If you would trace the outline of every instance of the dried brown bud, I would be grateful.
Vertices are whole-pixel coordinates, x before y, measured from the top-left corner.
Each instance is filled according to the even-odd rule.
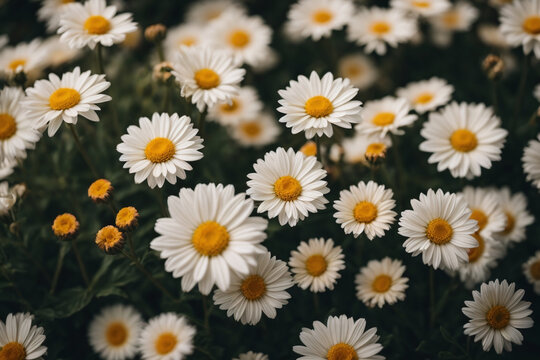
[[[162,41],[165,37],[167,32],[167,28],[162,24],[155,24],[147,27],[144,32],[145,37],[148,41],[158,43]]]
[[[482,64],[483,69],[486,73],[489,79],[494,80],[498,79],[502,75],[504,68],[504,63],[502,59],[498,56],[493,54],[489,54],[484,60]]]
[[[170,62],[165,61],[155,65],[153,69],[153,77],[157,80],[164,82],[167,82],[171,76],[171,71],[173,70],[172,65]]]

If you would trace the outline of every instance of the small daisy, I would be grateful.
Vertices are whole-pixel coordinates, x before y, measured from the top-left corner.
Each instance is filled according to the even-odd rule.
[[[190,325],[185,318],[174,313],[168,312],[150,319],[142,331],[139,340],[139,349],[143,360],[180,360],[185,358],[185,356],[191,354],[194,348],[193,339],[196,333],[196,328]]]
[[[372,134],[368,135],[357,133],[353,138],[345,138],[342,143],[344,155],[344,161],[351,164],[361,163],[365,165],[376,162],[379,159],[385,158],[387,150],[392,146],[390,137],[386,136],[382,138],[377,134]]]
[[[514,47],[523,46],[524,55],[533,52],[536,58],[540,58],[540,0],[522,0],[520,1],[515,1],[503,7],[500,12],[500,30],[509,45]]]
[[[391,0],[390,3],[391,7],[402,10],[407,11],[413,14],[422,16],[429,17],[443,13],[451,7],[450,1],[446,0]]]
[[[263,112],[251,119],[245,119],[230,127],[230,134],[241,146],[254,146],[258,147],[268,145],[274,143],[281,132],[281,128],[272,113],[267,112]]]
[[[355,128],[358,132],[366,134],[377,134],[383,139],[388,132],[397,135],[403,135],[404,131],[398,128],[411,125],[417,119],[417,115],[409,114],[410,108],[407,100],[402,98],[385,97],[384,99],[366,102],[363,109],[362,114],[363,121],[358,124]]]
[[[523,193],[519,193],[511,194],[510,189],[506,187],[498,191],[498,201],[500,206],[506,217],[506,225],[503,230],[495,234],[496,238],[501,240],[505,244],[520,242],[524,240],[526,235],[525,233],[526,227],[532,224],[535,219],[533,215],[528,212],[527,207],[527,199]]]
[[[79,229],[79,223],[74,215],[67,213],[63,213],[65,214],[58,215],[53,222],[52,229],[54,233],[59,239],[64,240],[70,240],[76,237]]]
[[[467,185],[460,194],[467,205],[472,210],[471,219],[478,221],[478,232],[483,237],[490,237],[494,234],[504,230],[506,223],[506,217],[499,203],[498,194],[493,190],[489,190],[481,188],[475,188]]]
[[[111,197],[114,189],[110,181],[106,179],[98,179],[91,184],[87,191],[89,199],[90,198],[95,202],[99,203],[108,201]]]
[[[430,22],[437,30],[445,32],[460,31],[468,31],[473,23],[478,17],[478,9],[465,1],[458,1],[457,3],[443,13],[430,18]]]
[[[43,360],[42,356],[47,352],[47,347],[42,345],[46,337],[43,328],[32,324],[33,316],[28,313],[19,313],[15,314],[9,313],[4,324],[0,319],[0,359],[4,359],[9,360],[13,359],[18,360]]]
[[[313,321],[313,329],[303,328],[300,334],[300,339],[304,346],[297,345],[293,347],[293,351],[298,354],[303,355],[297,360],[332,360],[351,359],[374,360],[383,360],[386,358],[378,354],[383,348],[381,344],[377,343],[380,337],[376,334],[377,328],[371,328],[366,331],[366,320],[362,318],[355,320],[342,315],[338,317],[329,316],[326,325],[318,321]]]
[[[523,264],[523,271],[529,283],[533,285],[535,293],[540,295],[540,251],[538,251]]]
[[[540,190],[540,133],[536,139],[530,140],[524,150],[521,160],[523,164],[523,169],[527,177],[526,176],[527,181],[531,181],[534,186]]]
[[[242,120],[255,118],[262,110],[263,106],[256,89],[249,86],[239,88],[238,94],[231,97],[228,101],[218,103],[208,109],[208,118],[218,122],[224,126],[237,124]]]
[[[115,224],[120,230],[124,231],[128,231],[132,230],[137,227],[138,223],[139,214],[136,208],[131,206],[121,208],[118,212],[115,219]]]
[[[195,23],[205,25],[219,19],[221,15],[225,12],[235,11],[239,15],[243,15],[247,12],[243,5],[235,1],[229,0],[204,0],[195,2],[191,5],[186,13],[186,23]]]
[[[188,47],[193,46],[200,45],[202,41],[203,35],[205,35],[203,27],[196,24],[183,24],[169,29],[168,28],[166,37],[163,42],[163,46],[165,51],[165,58],[170,61],[174,59],[174,53],[184,46]]]
[[[325,204],[329,201],[323,196],[329,192],[327,182],[323,180],[327,174],[315,157],[311,156],[306,157],[302,152],[295,152],[291,147],[287,151],[280,146],[276,151],[266,152],[264,159],[260,159],[253,165],[255,172],[248,174],[249,181],[247,182],[248,188],[246,192],[253,200],[262,202],[257,209],[258,214],[268,211],[268,218],[278,217],[280,225],[295,226],[299,220],[303,220],[310,212],[314,213],[325,208]]]
[[[411,199],[412,210],[402,211],[400,219],[398,233],[408,239],[403,244],[406,251],[414,256],[422,254],[424,264],[432,266],[436,269],[440,267],[451,270],[457,270],[460,264],[468,262],[468,249],[478,247],[478,243],[472,235],[479,229],[476,220],[470,219],[471,211],[461,197],[450,193],[445,193],[439,188],[436,193],[430,188],[426,195],[422,193],[419,200]]]
[[[36,123],[36,128],[43,128],[48,126],[48,134],[51,138],[57,131],[64,121],[69,124],[77,124],[78,114],[92,121],[98,122],[99,118],[96,111],[101,109],[95,104],[111,101],[111,97],[101,93],[110,87],[110,83],[104,80],[106,75],[93,74],[89,71],[82,73],[78,66],[71,72],[64,73],[60,79],[55,73],[49,74],[49,80],[39,80],[35,82],[33,87],[25,89],[27,96],[22,105],[28,110],[27,116]]]
[[[416,20],[406,15],[401,11],[393,9],[388,9],[375,7],[361,9],[352,19],[347,29],[347,34],[349,41],[355,42],[359,45],[365,45],[364,51],[367,53],[375,52],[379,55],[384,55],[387,50],[387,45],[396,48],[399,43],[403,43],[411,40],[417,32],[417,27]]]
[[[372,181],[366,183],[362,181],[357,184],[352,186],[347,190],[341,190],[339,199],[335,201],[334,207],[337,211],[334,214],[336,221],[344,230],[345,234],[353,234],[355,238],[364,232],[370,241],[377,237],[382,237],[394,221],[396,214],[392,209],[396,206],[393,197],[393,191],[390,189],[386,189],[384,185],[380,185]]]
[[[56,31],[60,25],[60,17],[63,11],[65,11],[66,5],[74,2],[76,0],[43,0],[40,8],[37,13],[38,19],[43,22],[46,22],[46,28],[49,33],[56,32]]]
[[[177,178],[186,179],[186,172],[193,169],[189,162],[201,159],[203,155],[199,150],[203,148],[203,139],[197,135],[198,129],[194,128],[190,118],[186,116],[180,117],[175,113],[170,116],[166,113],[154,113],[151,120],[145,117],[139,118],[139,126],[133,125],[129,126],[126,134],[121,137],[122,143],[117,145],[117,151],[121,153],[120,161],[125,162],[124,168],[129,168],[129,173],[135,173],[135,183],[139,184],[146,180],[150,188],[162,187],[166,181],[172,184],[176,184]]]
[[[41,72],[46,65],[47,58],[47,48],[40,39],[35,39],[29,43],[20,43],[14,47],[8,46],[4,47],[0,52],[0,74],[6,77],[10,77],[19,72],[23,72],[32,79],[38,78]]]
[[[256,353],[252,351],[250,351],[246,353],[239,354],[238,358],[234,358],[233,360],[269,360],[268,356],[262,353]]]
[[[215,305],[219,305],[220,310],[227,310],[227,316],[234,316],[235,321],[239,321],[243,324],[256,325],[260,320],[263,313],[270,319],[274,319],[277,314],[276,310],[281,308],[288,303],[290,296],[286,290],[293,286],[292,277],[288,270],[286,263],[271,256],[269,252],[258,255],[256,260],[257,265],[251,269],[248,273],[234,279],[228,289],[224,290],[219,289],[215,291],[213,298]]]
[[[366,267],[361,268],[355,280],[357,293],[356,294],[358,299],[364,302],[365,306],[373,307],[376,305],[381,309],[385,303],[391,305],[397,302],[405,299],[405,291],[409,286],[407,283],[409,279],[402,276],[406,268],[399,260],[393,260],[388,257],[386,257],[380,261],[374,260],[369,261]]]
[[[295,33],[304,38],[310,37],[317,42],[322,37],[330,37],[333,30],[340,30],[350,21],[351,15],[354,11],[354,6],[351,0],[300,0],[292,5],[287,16],[289,31]]]
[[[108,225],[99,230],[96,235],[95,242],[98,247],[107,254],[114,255],[119,253],[123,248],[125,244],[125,239],[123,234],[116,226]]]
[[[482,340],[482,346],[484,351],[489,351],[493,346],[497,354],[501,354],[503,350],[512,351],[512,343],[522,345],[523,337],[519,329],[523,329],[533,327],[533,320],[528,316],[533,313],[530,308],[530,302],[521,301],[525,291],[521,289],[515,291],[515,283],[508,284],[506,280],[501,281],[497,280],[482,284],[479,292],[475,290],[472,294],[475,301],[465,301],[466,306],[462,308],[462,312],[470,319],[468,323],[464,325],[464,331],[465,335],[474,336],[474,342]]]
[[[448,169],[453,177],[457,177],[470,179],[481,175],[481,168],[490,169],[492,161],[497,161],[501,159],[501,152],[508,132],[500,127],[501,123],[500,119],[494,115],[492,109],[482,104],[470,104],[453,102],[438,112],[429,114],[429,120],[423,124],[421,134],[426,140],[420,144],[420,150],[432,153],[428,160],[429,163],[437,163],[437,170],[441,172]]]
[[[137,352],[137,345],[143,322],[141,315],[132,307],[118,304],[104,308],[90,323],[88,334],[90,344],[94,351],[100,355],[104,360],[115,360],[126,359],[134,357]]]
[[[173,74],[181,86],[181,96],[187,98],[191,97],[191,101],[202,112],[206,106],[211,107],[220,102],[229,102],[233,96],[238,95],[238,85],[243,79],[245,74],[245,70],[236,67],[233,63],[233,58],[225,52],[205,47],[194,46],[190,47],[182,47],[176,54],[173,65]]]
[[[454,91],[454,87],[442,79],[433,77],[431,79],[410,83],[405,87],[397,90],[397,95],[398,97],[407,99],[413,108],[417,113],[422,114],[428,111],[434,110],[438,107],[446,104],[451,100],[451,96]]]
[[[60,17],[60,27],[57,32],[61,35],[60,39],[68,44],[73,48],[82,48],[86,46],[93,50],[97,44],[109,47],[116,43],[120,43],[124,41],[126,34],[137,30],[137,24],[132,21],[132,16],[129,12],[116,15],[117,10],[115,6],[107,6],[106,0],[87,0],[84,4],[78,3],[73,3],[65,6]]]
[[[379,77],[379,73],[376,66],[370,58],[360,53],[357,53],[341,57],[338,64],[338,72],[340,77],[347,78],[350,80],[351,84],[361,90],[367,89],[374,84]]]
[[[220,290],[225,291],[230,287],[232,274],[247,275],[250,267],[256,265],[256,255],[266,250],[261,244],[266,238],[267,221],[263,218],[250,216],[254,207],[252,199],[246,198],[244,193],[235,194],[233,185],[198,184],[195,189],[181,188],[179,196],[168,196],[168,209],[171,217],[158,219],[154,229],[160,236],[152,240],[149,247],[160,252],[160,257],[165,259],[165,270],[172,273],[173,278],[182,277],[181,285],[184,292],[190,291],[198,282],[199,291],[207,295],[215,283]]]
[[[75,49],[70,47],[65,43],[61,41],[59,36],[52,36],[44,41],[44,45],[47,49],[47,57],[46,61],[48,65],[56,68],[73,61],[80,57],[84,52],[80,49]]]
[[[293,135],[305,130],[306,138],[310,139],[316,135],[321,136],[325,135],[329,137],[333,135],[333,125],[345,128],[351,128],[351,123],[356,123],[360,121],[361,101],[353,100],[359,90],[351,86],[349,80],[340,78],[335,79],[329,71],[321,79],[317,73],[313,71],[309,79],[303,75],[299,76],[297,81],[291,80],[288,87],[284,90],[277,91],[281,97],[277,111],[284,114],[279,120],[292,130]]]
[[[312,292],[324,292],[327,290],[333,290],[336,282],[341,276],[338,272],[345,268],[344,256],[340,246],[334,247],[334,243],[331,238],[327,240],[314,238],[308,240],[308,243],[302,241],[297,249],[292,251],[289,261],[289,265],[294,275],[294,281],[298,286],[304,290],[308,288]]]

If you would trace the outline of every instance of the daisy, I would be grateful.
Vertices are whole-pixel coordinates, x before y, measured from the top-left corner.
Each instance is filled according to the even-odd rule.
[[[351,164],[361,163],[367,165],[385,157],[388,149],[392,145],[390,137],[386,136],[382,138],[377,134],[373,134],[368,135],[357,133],[353,138],[345,138],[342,143],[344,155],[344,161]]]
[[[98,179],[93,182],[88,188],[87,193],[89,198],[91,198],[94,202],[99,203],[107,202],[111,197],[114,189],[110,181],[106,179]]]
[[[231,278],[234,273],[245,275],[249,273],[249,266],[256,266],[256,254],[264,252],[265,248],[260,243],[266,239],[267,221],[263,218],[250,216],[254,206],[252,201],[242,193],[235,195],[233,185],[198,184],[194,190],[186,188],[180,190],[179,196],[168,196],[168,207],[171,217],[158,219],[154,229],[160,236],[151,241],[150,247],[160,253],[160,257],[165,259],[165,270],[172,273],[175,278],[182,277],[181,285],[184,292],[190,291],[198,283],[199,292],[207,295],[215,283],[220,290],[226,291],[231,283]]]
[[[312,238],[305,242],[301,242],[297,249],[292,251],[289,261],[289,265],[294,275],[294,281],[298,286],[304,290],[308,288],[312,292],[324,292],[326,289],[333,290],[336,282],[341,276],[338,272],[345,268],[344,256],[340,246],[334,247],[334,243],[332,239],[324,240],[324,238]]]
[[[0,319],[0,359],[31,360],[29,359],[42,360],[42,356],[47,352],[47,347],[42,345],[45,339],[44,329],[32,324],[33,316],[28,313],[19,313],[15,314],[9,313],[4,324]]]
[[[71,48],[65,43],[61,41],[59,36],[52,36],[44,41],[44,45],[47,49],[47,58],[46,60],[47,64],[53,67],[59,67],[67,63],[69,63],[80,57],[83,53],[81,49],[75,49]]]
[[[288,303],[290,296],[286,290],[293,286],[292,277],[288,270],[286,263],[271,256],[272,255],[268,252],[257,255],[256,266],[252,267],[247,274],[234,278],[227,290],[217,289],[214,294],[213,298],[215,305],[219,305],[220,310],[227,310],[227,317],[234,316],[235,321],[239,321],[243,324],[255,325],[259,322],[263,312],[269,319],[274,319],[277,315],[276,310],[281,308]]]
[[[380,261],[374,260],[369,261],[366,267],[361,268],[355,280],[357,295],[358,299],[364,302],[365,306],[373,307],[376,305],[381,309],[386,302],[390,305],[405,299],[405,291],[409,286],[407,283],[409,279],[402,276],[406,268],[399,260],[393,260],[388,257],[386,257]]]
[[[352,186],[347,190],[341,190],[339,199],[335,201],[334,207],[337,211],[334,214],[336,221],[344,230],[345,234],[353,234],[356,239],[360,234],[365,233],[369,240],[384,236],[385,231],[389,229],[397,214],[392,210],[395,206],[395,201],[393,198],[393,191],[390,189],[386,189],[384,185],[380,185],[372,181],[366,183],[362,181],[357,184]]]
[[[16,160],[10,160],[6,158],[1,161],[0,162],[0,180],[4,179],[9,176],[14,172],[14,169],[18,164]]]
[[[258,115],[250,119],[245,119],[230,127],[230,134],[241,146],[256,146],[256,147],[268,145],[274,143],[281,132],[281,128],[275,118],[274,115],[268,112],[263,112]]]
[[[519,1],[515,1],[503,7],[500,12],[500,30],[509,45],[515,47],[522,45],[524,54],[528,54],[534,51],[535,58],[540,58],[540,0],[523,0]]]
[[[351,123],[356,123],[360,121],[361,101],[353,100],[359,90],[351,86],[349,80],[340,78],[335,79],[329,71],[321,79],[317,73],[313,71],[309,79],[303,75],[299,76],[297,81],[291,80],[288,87],[284,90],[277,91],[281,97],[277,111],[284,114],[279,120],[292,130],[293,135],[305,130],[306,138],[325,135],[329,137],[333,135],[333,125],[345,128],[351,128]]]
[[[366,134],[378,134],[380,138],[384,138],[387,133],[389,132],[395,135],[403,135],[404,131],[398,128],[411,125],[417,119],[417,115],[409,114],[410,108],[407,100],[402,98],[385,97],[384,99],[366,102],[363,109],[362,114],[363,121],[358,124],[355,128],[358,132]]]
[[[325,208],[325,204],[329,201],[323,196],[329,192],[327,182],[323,180],[327,174],[315,157],[311,156],[306,157],[302,152],[295,152],[291,147],[287,151],[280,146],[276,151],[270,151],[265,154],[264,159],[260,159],[253,165],[255,172],[248,174],[249,181],[247,182],[248,188],[246,192],[253,200],[262,202],[256,210],[260,213],[268,211],[268,218],[278,217],[280,225],[295,226],[299,220],[303,220],[310,212],[314,213]]]
[[[204,0],[195,2],[191,5],[186,13],[186,23],[197,23],[203,25],[210,23],[220,18],[221,15],[225,12],[235,11],[239,15],[243,15],[247,12],[243,5],[235,1],[229,0]]]
[[[119,304],[103,308],[101,311],[91,322],[88,330],[89,342],[94,351],[100,355],[104,360],[120,360],[134,357],[137,352],[137,346],[138,340],[143,323],[142,317],[133,307]]]
[[[78,114],[92,121],[98,122],[99,118],[96,111],[101,109],[95,104],[111,101],[111,97],[101,93],[111,85],[105,79],[105,75],[92,74],[88,71],[82,73],[78,66],[71,72],[64,73],[60,79],[55,73],[49,74],[49,80],[39,80],[35,82],[33,87],[25,89],[27,96],[22,105],[28,110],[27,115],[29,119],[35,122],[37,128],[44,128],[48,125],[48,134],[51,138],[57,131],[64,121],[69,124],[77,124]]]
[[[355,320],[342,315],[338,317],[329,316],[326,325],[318,321],[313,321],[313,329],[303,328],[300,334],[300,339],[304,346],[298,345],[293,347],[293,351],[298,354],[303,355],[297,360],[330,360],[351,359],[374,360],[382,360],[386,358],[377,354],[384,348],[377,342],[380,336],[376,335],[377,328],[371,328],[365,331],[366,325],[366,320],[362,318]]]
[[[268,360],[268,356],[262,353],[256,353],[252,351],[250,351],[246,353],[239,354],[238,358],[234,358],[233,360]]]
[[[454,92],[454,87],[442,79],[433,77],[431,79],[410,83],[406,87],[397,89],[397,95],[398,97],[407,99],[413,108],[417,113],[422,114],[428,111],[434,110],[438,107],[446,104],[450,101],[452,93]]]
[[[453,102],[438,112],[429,114],[429,120],[423,124],[421,134],[426,140],[420,144],[420,150],[432,153],[428,160],[429,163],[437,163],[437,170],[441,172],[448,169],[453,177],[457,177],[470,179],[481,175],[481,168],[490,169],[492,161],[500,160],[502,148],[508,132],[500,127],[501,123],[500,119],[494,115],[492,109],[487,107],[483,104],[470,104]]]
[[[124,235],[116,226],[108,225],[99,230],[96,235],[95,242],[98,247],[104,252],[111,255],[115,255],[121,252],[125,244],[125,239]]]
[[[330,37],[333,30],[340,30],[350,21],[351,15],[354,11],[354,6],[351,0],[300,0],[292,5],[287,15],[289,31],[295,33],[304,38],[310,37],[317,42],[322,37]]]
[[[353,86],[357,87],[360,90],[364,90],[373,85],[379,76],[378,70],[371,59],[361,53],[357,53],[341,57],[338,64],[338,72],[340,77],[348,78]]]
[[[476,220],[470,219],[471,211],[461,197],[450,193],[445,193],[439,188],[436,193],[430,188],[426,195],[422,193],[419,200],[411,199],[412,210],[402,211],[400,219],[398,233],[408,239],[403,244],[407,253],[412,253],[412,257],[422,253],[423,263],[432,266],[436,269],[440,267],[456,271],[460,265],[467,262],[469,249],[478,247],[478,243],[472,235],[479,229]]]
[[[540,190],[540,133],[536,139],[530,140],[524,150],[521,160],[523,164],[523,169],[527,177],[526,176],[527,181],[531,181],[534,186]]]
[[[472,210],[471,219],[478,221],[478,231],[481,236],[486,237],[490,237],[494,234],[504,230],[506,223],[506,217],[499,203],[497,193],[493,190],[489,190],[481,188],[474,188],[470,186],[466,186],[460,194],[467,205]]]
[[[165,57],[168,61],[174,59],[174,53],[184,46],[188,47],[193,46],[200,45],[205,34],[203,27],[197,24],[184,24],[168,29],[166,37],[163,42],[163,46],[165,51]]]
[[[417,32],[417,27],[416,20],[406,15],[401,11],[394,9],[388,9],[375,7],[369,8],[362,8],[352,19],[347,29],[347,34],[349,41],[355,42],[359,45],[365,45],[364,51],[367,53],[375,52],[379,55],[384,55],[387,50],[387,45],[396,48],[399,43],[403,43],[411,40]]]
[[[40,39],[35,39],[29,43],[20,43],[14,47],[10,46],[4,47],[0,52],[0,74],[6,77],[11,77],[17,73],[24,72],[29,78],[33,79],[38,78],[42,70],[47,64],[47,48]]]
[[[505,244],[520,242],[524,240],[526,227],[532,224],[535,220],[534,216],[527,211],[527,199],[522,192],[513,194],[511,194],[509,187],[503,187],[498,193],[498,202],[502,210],[506,216],[506,225],[503,230],[495,234],[496,238],[501,240]]]
[[[62,13],[66,9],[66,5],[74,2],[76,0],[43,0],[40,8],[37,13],[37,16],[39,20],[46,23],[46,28],[49,33],[56,32],[56,31],[60,25],[60,17]]]
[[[190,325],[185,318],[174,313],[164,313],[150,319],[142,331],[139,340],[139,348],[143,360],[180,360],[194,351],[193,339],[196,333],[196,328]]]
[[[60,39],[68,44],[73,48],[82,48],[86,46],[93,50],[97,44],[109,47],[116,43],[120,43],[124,41],[126,34],[137,30],[137,24],[132,21],[132,14],[126,13],[116,15],[117,10],[115,6],[107,6],[106,0],[87,0],[84,4],[76,3],[66,5],[60,17],[60,27],[57,33],[61,35]]]
[[[135,183],[139,184],[146,180],[150,188],[157,186],[161,188],[166,181],[172,184],[176,184],[177,178],[186,179],[186,171],[191,171],[192,167],[189,162],[201,159],[203,155],[199,150],[203,148],[203,139],[197,135],[198,129],[194,128],[190,118],[186,116],[180,117],[175,113],[170,116],[166,113],[154,113],[151,120],[145,117],[139,118],[139,126],[132,125],[128,127],[127,133],[121,137],[122,143],[117,145],[117,151],[121,153],[120,161],[125,162],[124,168],[129,168],[129,173],[135,173]]]
[[[477,19],[479,14],[477,9],[469,3],[465,1],[459,1],[453,5],[446,11],[430,18],[431,23],[435,28],[437,30],[445,32],[458,31],[468,31],[473,23]]]
[[[138,226],[138,222],[139,214],[136,208],[131,206],[121,208],[117,213],[115,220],[115,224],[120,230],[125,231],[130,231],[134,229],[134,228]]]
[[[218,103],[208,109],[208,118],[218,122],[224,126],[238,124],[241,120],[252,119],[256,117],[261,112],[263,105],[255,88],[248,86],[239,88],[238,94],[233,96],[227,101]]]
[[[538,251],[523,264],[523,271],[529,283],[533,285],[535,293],[540,294],[540,251]]]
[[[451,3],[447,0],[390,0],[390,7],[402,10],[407,11],[413,14],[422,16],[429,17],[443,13],[451,7]]]
[[[0,160],[10,162],[19,159],[26,158],[26,149],[34,149],[36,141],[39,141],[41,134],[34,126],[34,122],[27,117],[24,108],[20,103],[24,98],[24,93],[20,88],[4,87],[0,92]]]
[[[529,309],[530,303],[521,300],[524,294],[524,290],[520,289],[515,292],[515,283],[508,284],[506,280],[501,281],[497,280],[482,284],[479,292],[475,290],[472,294],[475,301],[465,301],[466,306],[462,308],[462,312],[470,319],[468,323],[464,325],[464,334],[474,337],[475,342],[482,340],[482,346],[484,351],[489,351],[493,345],[497,354],[501,354],[503,350],[512,351],[512,343],[521,345],[523,337],[518,329],[529,328],[533,326],[533,321],[529,316],[533,311]]]
[[[79,230],[79,223],[74,215],[67,213],[63,213],[65,214],[58,215],[55,219],[51,228],[56,236],[61,240],[71,240],[75,238]]]
[[[181,96],[187,98],[191,97],[191,101],[202,112],[206,106],[210,107],[219,102],[227,102],[231,101],[232,97],[238,94],[238,85],[243,79],[245,74],[245,70],[236,67],[233,63],[233,57],[224,52],[205,47],[193,46],[191,47],[181,47],[177,53],[173,63],[173,74],[181,86]]]

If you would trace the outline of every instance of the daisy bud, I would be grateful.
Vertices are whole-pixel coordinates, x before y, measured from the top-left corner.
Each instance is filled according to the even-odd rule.
[[[116,216],[115,224],[120,230],[124,231],[128,231],[132,230],[138,226],[138,220],[139,214],[135,207],[129,206],[130,207],[125,207],[119,210]]]
[[[156,24],[149,26],[145,29],[144,34],[145,37],[148,41],[158,43],[162,41],[165,37],[167,32],[167,28],[162,24]]]
[[[316,156],[317,154],[317,147],[315,142],[313,141],[307,141],[300,149],[300,150],[304,155],[309,156]]]
[[[68,240],[73,240],[77,236],[79,229],[79,223],[74,215],[67,213],[63,213],[65,214],[58,215],[55,219],[51,228],[56,236],[61,240],[65,241]]]
[[[494,80],[500,78],[504,69],[504,63],[502,59],[498,56],[493,54],[489,54],[484,60],[482,64],[483,69],[486,73],[489,79]]]
[[[97,234],[95,241],[98,247],[107,254],[114,255],[120,252],[123,248],[125,244],[123,233],[119,231],[117,227],[111,225],[103,227]]]
[[[153,78],[159,81],[166,82],[170,79],[173,68],[171,63],[167,61],[154,65],[153,70]]]
[[[88,196],[96,203],[108,201],[112,195],[113,187],[110,181],[103,179],[98,179],[91,184],[88,189]]]

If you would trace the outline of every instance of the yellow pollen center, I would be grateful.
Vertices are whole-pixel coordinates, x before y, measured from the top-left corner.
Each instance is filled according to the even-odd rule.
[[[211,69],[205,68],[199,70],[195,73],[194,78],[197,84],[200,88],[205,90],[210,89],[217,87],[220,83],[220,77],[216,72]]]
[[[313,13],[312,17],[314,22],[319,24],[323,24],[327,23],[332,20],[333,16],[333,14],[329,11],[325,9],[320,9]]]
[[[16,69],[20,66],[24,66],[26,64],[27,60],[25,59],[15,59],[17,60],[13,60],[8,66],[10,70],[11,69],[13,71],[18,70]]]
[[[507,235],[511,233],[515,226],[515,219],[513,215],[509,212],[505,212],[507,221],[506,220],[506,225],[503,231],[503,234]]]
[[[64,236],[72,233],[76,231],[78,224],[75,216],[68,213],[57,216],[53,223],[52,229],[54,233],[58,236]]]
[[[532,278],[536,280],[540,280],[540,261],[535,261],[530,267],[530,274],[532,277]]]
[[[88,34],[96,35],[100,35],[105,34],[110,30],[111,26],[110,22],[102,16],[98,15],[93,15],[86,19],[83,26],[85,30],[86,30]]]
[[[374,116],[372,120],[372,123],[377,126],[381,126],[381,127],[390,125],[394,122],[395,118],[395,114],[394,113],[386,112],[381,112]]]
[[[355,77],[361,75],[363,72],[364,74],[364,67],[358,64],[351,64],[345,68],[345,71],[346,77]]]
[[[346,343],[339,343],[332,346],[328,351],[326,355],[326,359],[331,360],[357,360],[359,359],[358,355],[352,346]]]
[[[457,25],[459,20],[459,14],[455,11],[449,11],[442,16],[442,21],[446,26],[451,28]]]
[[[126,327],[123,323],[119,322],[114,322],[109,324],[106,330],[106,339],[109,345],[116,347],[123,345],[126,341],[128,337],[128,331]]]
[[[165,355],[171,352],[175,347],[178,341],[175,335],[169,332],[166,332],[159,335],[155,342],[155,348],[156,352],[160,355]]]
[[[447,243],[452,239],[453,231],[452,227],[446,220],[439,218],[435,218],[429,222],[426,228],[426,235],[429,240],[433,243],[439,245],[443,245]]]
[[[487,313],[486,318],[488,325],[497,330],[503,329],[509,324],[510,320],[510,313],[506,307],[500,305],[496,305],[491,308]]]
[[[316,156],[317,152],[317,147],[315,142],[313,141],[307,141],[300,149],[300,151],[306,156]]]
[[[420,94],[414,99],[414,103],[419,104],[426,104],[432,101],[433,97],[434,97],[433,94],[426,92],[421,94]]]
[[[244,297],[249,300],[256,300],[262,297],[266,292],[266,285],[264,280],[261,276],[254,274],[256,275],[251,275],[242,281],[241,287],[241,291]]]
[[[302,187],[299,181],[289,175],[278,178],[274,184],[274,191],[277,197],[284,201],[293,201],[297,199],[301,195],[302,191]]]
[[[116,225],[121,228],[125,227],[129,227],[131,225],[138,215],[138,214],[137,210],[133,207],[129,206],[123,208],[118,211],[116,218]]]
[[[226,249],[229,243],[230,236],[226,228],[215,221],[207,221],[200,224],[195,230],[192,236],[192,243],[196,251],[201,255],[211,257],[219,255]]]
[[[307,259],[305,264],[307,272],[312,276],[317,277],[323,274],[326,270],[328,265],[326,260],[323,256],[319,254],[314,254],[316,255],[309,256]]]
[[[0,116],[0,140],[5,140],[10,138],[16,133],[17,129],[17,125],[15,119],[10,115],[6,113],[1,113]]]
[[[326,97],[322,96],[314,96],[307,100],[305,104],[305,110],[307,114],[313,117],[318,118],[327,116],[333,112],[333,106],[331,102]]]
[[[17,342],[9,342],[3,346],[0,350],[0,360],[24,360],[26,357],[26,351],[23,345]]]
[[[391,287],[392,283],[392,278],[389,276],[385,274],[381,274],[376,277],[373,281],[372,286],[373,291],[377,292],[378,293],[384,293],[388,291]]]
[[[412,4],[413,6],[421,8],[428,8],[430,7],[430,3],[426,1],[413,1]]]
[[[470,218],[477,221],[479,229],[477,230],[479,231],[483,230],[487,224],[488,220],[487,216],[485,214],[482,210],[477,209],[473,209]]]
[[[49,104],[52,110],[65,110],[71,108],[76,105],[80,102],[80,93],[72,88],[59,88],[52,93],[49,98]]]
[[[259,123],[255,121],[251,122],[247,122],[242,124],[241,127],[244,134],[251,138],[256,138],[262,131],[261,127]]]
[[[370,143],[366,149],[365,156],[368,157],[378,157],[385,154],[387,148],[385,144],[383,143]]]
[[[159,163],[166,162],[172,159],[176,153],[176,148],[173,142],[166,138],[160,137],[156,137],[149,142],[146,146],[144,152],[147,159],[153,163]]]
[[[88,189],[88,196],[92,198],[93,199],[103,199],[107,197],[112,188],[110,181],[109,181],[105,179],[99,179],[92,183]]]
[[[476,239],[479,244],[479,246],[474,248],[468,249],[468,251],[469,263],[473,263],[477,261],[482,255],[484,251],[485,247],[485,243],[483,239],[478,233],[474,233],[473,236]]]
[[[180,46],[181,45],[184,45],[190,47],[188,46],[192,46],[196,43],[196,39],[195,37],[187,36],[179,41]]]
[[[353,210],[353,214],[356,221],[360,223],[364,223],[368,224],[375,220],[378,214],[378,210],[376,206],[372,203],[368,201],[362,201],[357,203]]]
[[[236,112],[240,107],[240,103],[237,100],[233,99],[232,99],[230,104],[226,103],[222,104],[220,107],[221,111],[227,113],[232,113]]]
[[[249,44],[250,40],[250,35],[246,32],[243,30],[237,30],[233,32],[232,32],[229,37],[229,41],[231,45],[237,48],[242,48]]]
[[[477,147],[478,143],[476,135],[469,130],[465,129],[459,129],[454,131],[450,138],[450,142],[452,146],[456,151],[463,152],[469,152],[473,150]]]
[[[72,3],[74,0],[61,0],[61,3],[64,4]]]
[[[540,16],[534,15],[533,16],[527,17],[524,21],[522,25],[524,31],[528,33],[533,35],[537,35],[540,34]]]
[[[96,242],[99,246],[108,250],[109,249],[114,247],[123,239],[122,234],[116,227],[110,225],[101,229],[98,233],[96,237]]]
[[[372,23],[370,28],[372,32],[378,35],[383,35],[387,33],[391,30],[391,25],[384,21],[377,21],[377,22]]]

